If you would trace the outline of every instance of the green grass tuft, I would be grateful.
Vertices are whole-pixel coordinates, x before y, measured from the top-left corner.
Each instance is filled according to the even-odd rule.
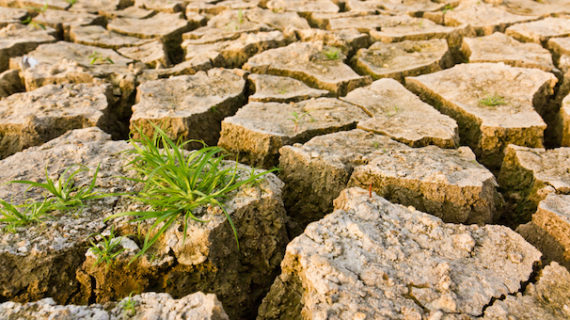
[[[120,239],[115,236],[113,227],[111,228],[109,236],[106,237],[101,235],[102,240],[98,243],[95,243],[92,238],[90,241],[91,246],[90,249],[96,256],[96,260],[93,266],[95,267],[101,263],[105,263],[107,267],[111,266],[118,255],[122,253],[125,249],[120,247]]]
[[[27,225],[42,222],[44,217],[46,216],[49,211],[53,210],[53,201],[45,199],[41,202],[31,202],[22,206],[15,206],[5,201],[0,199],[0,216],[1,214],[0,223],[6,224],[5,229],[10,232],[15,232],[16,228]]]
[[[341,50],[335,47],[330,47],[325,50],[322,51],[322,52],[328,60],[338,60],[341,56]]]
[[[495,95],[490,95],[484,98],[479,100],[479,104],[486,106],[494,106],[505,105],[506,103],[504,99],[504,97],[494,94]]]
[[[235,166],[229,166],[224,163],[223,149],[216,147],[207,147],[191,152],[186,152],[182,149],[185,144],[197,141],[193,140],[182,143],[176,143],[170,139],[164,131],[154,125],[154,137],[145,136],[141,129],[137,128],[140,138],[130,140],[133,149],[129,152],[135,157],[128,164],[138,174],[138,178],[131,179],[143,186],[138,194],[131,196],[134,200],[150,207],[153,210],[138,212],[139,211],[121,212],[106,219],[111,219],[126,216],[134,216],[136,221],[154,220],[146,235],[142,249],[131,262],[145,253],[171,225],[181,217],[185,238],[189,219],[199,222],[206,222],[196,215],[197,209],[208,206],[213,206],[221,208],[231,226],[238,248],[239,244],[236,227],[222,203],[230,193],[245,185],[254,184],[264,175],[273,170],[258,173],[254,171],[245,177],[239,177],[237,161]]]

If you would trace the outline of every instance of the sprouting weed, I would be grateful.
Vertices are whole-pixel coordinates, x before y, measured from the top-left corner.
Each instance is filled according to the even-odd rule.
[[[503,96],[500,96],[496,94],[492,94],[494,95],[489,95],[479,100],[479,104],[481,105],[493,107],[496,106],[505,105],[506,103]]]
[[[66,0],[67,3],[71,5],[73,5],[78,1],[76,0]]]
[[[295,111],[291,113],[292,117],[288,119],[293,122],[295,126],[294,130],[296,134],[297,133],[299,128],[299,125],[303,122],[305,117],[309,117],[310,121],[310,122],[314,122],[317,120],[308,112],[304,111],[300,113]]]
[[[122,311],[124,317],[133,317],[136,313],[136,303],[137,302],[132,299],[133,292],[131,292],[128,297],[124,299],[121,303]]]
[[[341,52],[339,48],[334,47],[330,47],[326,49],[322,51],[322,52],[327,59],[328,60],[336,60],[340,58],[341,56]]]
[[[98,243],[95,243],[92,238],[90,241],[91,246],[90,249],[96,257],[96,260],[93,266],[95,267],[101,263],[105,263],[107,267],[111,266],[118,255],[124,251],[124,248],[121,247],[120,238],[117,238],[114,233],[114,228],[111,228],[109,236],[105,237],[106,236],[101,235],[102,240]]]
[[[0,216],[1,214],[0,222],[6,224],[5,229],[10,232],[15,232],[18,227],[36,223],[42,222],[44,217],[53,209],[53,200],[44,199],[42,202],[33,202],[20,206],[13,205],[3,200],[0,200]]]
[[[54,199],[53,203],[50,205],[50,209],[55,209],[63,211],[82,207],[86,201],[100,199],[113,195],[111,194],[103,194],[95,190],[97,177],[100,167],[98,166],[89,185],[76,186],[75,178],[79,173],[89,171],[85,166],[81,166],[76,170],[70,173],[72,166],[66,169],[59,177],[56,182],[49,177],[47,167],[46,170],[46,182],[42,183],[33,181],[21,180],[10,181],[10,183],[26,184],[46,191],[46,197],[50,197]]]
[[[183,226],[184,241],[190,220],[202,223],[206,222],[196,215],[198,209],[208,206],[219,207],[225,215],[234,235],[238,250],[239,246],[237,230],[229,214],[221,202],[228,197],[230,193],[245,185],[253,183],[272,170],[251,174],[247,177],[240,177],[237,163],[229,167],[224,161],[223,149],[216,147],[207,147],[191,152],[183,152],[183,147],[188,143],[198,142],[194,139],[183,143],[174,143],[162,129],[153,124],[154,134],[151,138],[146,136],[140,128],[136,129],[140,138],[136,139],[131,138],[130,142],[133,148],[128,152],[135,157],[128,164],[133,170],[137,172],[139,177],[132,179],[142,185],[142,190],[135,195],[131,196],[134,200],[150,207],[150,211],[132,211],[119,213],[109,217],[105,220],[128,216],[136,217],[135,221],[143,221],[154,220],[145,237],[141,251],[135,256],[131,262],[145,253],[172,224],[179,220]]]
[[[106,63],[110,64],[114,64],[114,62],[111,58],[107,57],[105,57],[100,53],[97,51],[93,51],[91,55],[88,56],[89,59],[91,59],[90,62],[91,65],[98,64],[102,64]]]
[[[373,141],[373,146],[375,149],[379,149],[380,144],[378,143],[380,142],[375,141],[374,143]]]
[[[388,117],[392,117],[399,113],[400,111],[400,110],[399,106],[395,105],[393,106],[393,110],[386,112],[386,116]]]
[[[455,8],[450,4],[449,3],[445,5],[441,10],[443,14],[447,13],[447,12],[452,10]]]

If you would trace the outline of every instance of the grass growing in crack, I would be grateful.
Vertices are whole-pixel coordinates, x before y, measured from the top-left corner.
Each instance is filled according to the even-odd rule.
[[[128,297],[124,299],[121,303],[122,311],[124,317],[133,317],[136,313],[136,308],[135,310],[136,305],[136,301],[133,300],[132,297],[133,292],[131,292]]]
[[[327,59],[328,60],[338,60],[341,56],[341,50],[335,47],[331,47],[324,50],[322,52]]]
[[[96,170],[90,184],[88,185],[77,186],[75,182],[75,177],[82,172],[88,171],[87,167],[81,166],[72,172],[69,171],[73,168],[73,166],[66,169],[59,177],[57,181],[51,180],[46,167],[46,182],[44,183],[25,180],[21,180],[11,181],[10,183],[26,184],[46,191],[46,197],[51,196],[54,200],[50,206],[51,209],[65,211],[83,206],[86,201],[104,198],[112,194],[102,194],[95,190],[96,182],[99,170],[99,165]]]
[[[109,236],[105,237],[106,236],[101,235],[102,240],[96,244],[91,238],[90,242],[91,246],[90,249],[96,257],[96,260],[93,266],[95,267],[102,263],[104,263],[108,267],[112,265],[117,256],[123,252],[125,249],[120,247],[120,239],[116,237],[113,230],[115,229],[111,228]]]
[[[496,106],[505,105],[506,103],[504,99],[505,98],[496,94],[495,94],[493,95],[489,95],[479,100],[479,104],[481,105],[493,107]]]
[[[131,262],[145,253],[171,225],[181,218],[185,240],[189,220],[205,223],[196,213],[197,209],[209,206],[219,207],[224,213],[233,232],[239,250],[239,244],[236,227],[222,203],[225,198],[232,192],[245,185],[256,183],[261,177],[273,170],[254,173],[240,179],[237,161],[235,166],[228,166],[224,164],[223,148],[215,147],[207,147],[191,152],[185,152],[181,147],[196,140],[177,143],[170,139],[164,131],[154,125],[154,137],[147,137],[141,129],[137,129],[140,139],[130,139],[133,148],[130,152],[134,157],[129,166],[138,173],[138,178],[132,179],[142,185],[142,190],[135,195],[131,196],[136,201],[148,206],[153,209],[148,211],[134,211],[118,213],[106,219],[111,219],[126,216],[134,216],[136,221],[154,220],[145,237],[141,251],[137,253]]]
[[[93,51],[91,55],[88,56],[89,59],[91,59],[90,62],[91,65],[97,64],[101,64],[105,63],[114,64],[114,62],[111,58],[107,57],[105,57],[100,53],[97,51]]]
[[[24,25],[29,25],[37,29],[41,29],[45,30],[47,28],[43,24],[33,21],[33,17],[29,14],[25,19],[21,21]],[[48,8],[47,0],[42,7],[27,7],[28,11],[33,11],[37,13],[40,15],[44,13],[45,13]]]
[[[15,232],[16,228],[27,225],[42,222],[44,217],[46,216],[49,211],[53,210],[53,201],[45,199],[41,202],[31,202],[22,206],[15,206],[5,201],[0,199],[0,216],[1,214],[0,223],[6,224],[5,229],[10,232]]]
[[[77,0],[66,0],[67,3],[73,6],[75,3],[76,5]]]

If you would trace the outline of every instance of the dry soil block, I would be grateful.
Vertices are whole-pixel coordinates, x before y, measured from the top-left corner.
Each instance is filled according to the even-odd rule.
[[[130,121],[131,125],[131,130],[136,136],[138,127],[146,134],[150,136],[154,130],[151,124],[156,124],[164,130],[174,139],[199,139],[210,145],[215,145],[218,141],[220,129],[220,122],[226,117],[233,115],[245,101],[244,92],[246,84],[244,72],[237,70],[213,69],[206,72],[200,72],[191,76],[182,76],[146,82],[138,87],[137,102],[133,107],[133,114]],[[200,147],[200,144],[193,144],[188,147]]]
[[[143,39],[122,35],[105,29],[104,27],[95,25],[91,26],[80,26],[71,28],[70,33],[70,40],[76,43],[104,48],[115,49],[126,47],[139,46],[153,40],[147,39]]]
[[[570,269],[570,195],[565,195],[549,194],[545,199],[539,203],[537,212],[533,214],[531,222],[518,227],[517,231],[528,241],[540,250],[548,261],[556,261]]]
[[[524,292],[508,296],[504,299],[494,301],[486,310],[482,319],[487,320],[518,319],[534,319],[549,320],[566,319],[570,318],[570,311],[567,304],[570,300],[570,272],[555,262],[549,265],[539,272],[537,282],[528,284]]]
[[[521,43],[506,35],[496,32],[491,35],[477,38],[464,38],[461,50],[468,61],[473,63],[482,62],[502,62],[508,65],[515,67],[537,68],[548,72],[554,69],[551,53],[538,44],[532,43]]]
[[[550,17],[548,18],[531,22],[514,25],[508,28],[505,33],[520,41],[527,42],[532,42],[545,45],[550,38],[557,37],[570,36],[570,19],[566,18],[556,18]]]
[[[28,14],[26,10],[22,9],[10,8],[0,7],[0,28],[4,27],[10,24],[18,24],[28,16]]]
[[[211,67],[239,67],[247,61],[251,57],[258,53],[266,50],[283,46],[290,42],[286,39],[280,31],[270,31],[272,32],[242,33],[238,39],[202,44],[200,39],[196,40],[186,40],[182,43],[182,47],[186,53],[185,59],[193,65],[211,65]]]
[[[33,224],[20,227],[13,233],[3,230],[0,234],[0,268],[5,271],[0,274],[0,300],[12,300],[22,302],[51,297],[60,304],[77,303],[81,299],[78,295],[79,285],[74,274],[83,262],[85,253],[88,248],[88,237],[99,232],[105,227],[103,221],[104,215],[112,214],[116,197],[88,202],[86,206],[75,212],[51,212],[41,224]],[[4,182],[15,180],[28,180],[45,182],[46,167],[52,179],[56,179],[69,167],[80,164],[89,168],[89,172],[82,172],[76,176],[76,186],[89,185],[96,167],[101,165],[96,186],[107,192],[124,192],[119,179],[114,177],[122,175],[121,167],[116,165],[116,160],[127,145],[125,142],[111,141],[110,136],[95,127],[70,132],[39,147],[31,148],[0,161],[0,180]],[[0,187],[0,198],[15,204],[21,204],[30,199],[41,202],[44,198],[43,191],[23,184],[9,184],[3,183]],[[0,227],[6,227],[1,222]]]
[[[315,136],[338,131],[354,129],[358,121],[369,117],[360,108],[333,98],[320,98],[294,103],[249,103],[238,111],[235,116],[224,119],[220,138],[219,145],[229,151],[238,155],[240,160],[258,166],[269,168],[276,165],[278,160],[278,152],[281,146],[304,142]]]
[[[282,76],[288,76],[302,81],[312,87],[327,90],[337,95],[345,95],[350,91],[356,88],[371,83],[370,77],[364,77],[359,75],[343,62],[346,57],[338,48],[324,46],[322,42],[313,42],[311,43],[294,43],[286,47],[269,50],[250,58],[243,68],[254,73],[261,73]]]
[[[23,304],[12,302],[0,303],[0,316],[4,319],[59,319],[72,320],[95,319],[120,320],[125,319],[162,319],[166,320],[187,319],[216,320],[230,320],[221,304],[214,294],[206,294],[198,292],[176,300],[166,293],[144,293],[127,298],[119,302],[115,302],[104,305],[93,304],[89,306],[67,305],[58,305],[50,298],[36,302]],[[134,303],[134,309],[130,309],[129,303]]]
[[[552,74],[536,69],[515,68],[499,63],[473,63],[457,65],[453,68],[431,74],[406,78],[407,87],[441,112],[455,119],[459,126],[460,140],[471,147],[482,163],[492,168],[499,169],[503,156],[503,151],[509,143],[532,147],[542,147],[544,132],[547,126],[539,114],[547,115],[553,111],[547,108],[547,99],[552,93],[557,80]]]
[[[0,101],[0,159],[32,146],[38,145],[61,135],[70,130],[81,128],[97,126],[110,131],[114,124],[110,112],[110,107],[112,96],[111,87],[107,85],[79,84],[66,84],[64,85],[48,85],[30,92],[14,94]]]
[[[107,26],[109,30],[126,35],[146,39],[160,39],[166,44],[172,41],[179,41],[182,34],[191,28],[188,21],[184,19],[178,14],[159,13],[146,19],[118,18],[111,20]]]
[[[492,173],[476,162],[473,154],[467,147],[456,150],[445,150],[433,146],[417,149],[407,147],[384,136],[376,135],[359,130],[331,134],[314,138],[303,145],[286,146],[280,150],[280,176],[286,184],[284,196],[285,204],[292,219],[289,227],[295,231],[301,230],[309,222],[319,219],[332,208],[332,200],[348,185],[356,185],[365,188],[370,188],[391,201],[406,205],[410,205],[439,217],[447,222],[466,223],[490,223],[498,218],[497,207],[503,203],[495,189],[496,183]],[[307,193],[312,197],[306,198]]]
[[[147,253],[129,265],[134,255],[140,251],[137,244],[131,240],[122,237],[121,246],[126,249],[115,261],[111,268],[102,264],[95,266],[95,257],[91,250],[87,252],[85,261],[77,276],[82,286],[84,302],[93,301],[100,303],[116,300],[128,296],[130,292],[155,291],[166,292],[178,298],[199,290],[216,294],[229,314],[236,319],[251,318],[260,299],[265,295],[277,273],[288,240],[285,225],[286,216],[281,196],[282,183],[274,174],[269,174],[253,185],[248,184],[227,195],[222,204],[235,225],[239,242],[239,250],[227,218],[220,208],[212,206],[198,208],[193,212],[205,222],[188,221],[187,231],[183,227],[183,216],[170,226]],[[148,226],[155,221],[148,222],[139,229],[135,222],[127,226],[121,219],[113,222],[116,230],[125,236],[139,233],[139,245],[147,234]],[[125,200],[117,205],[117,211],[144,211],[152,209]],[[238,166],[238,179],[247,178],[252,171],[244,166]],[[226,165],[234,169],[236,163],[228,161]]]
[[[345,8],[351,12],[368,12],[372,13],[379,12],[393,15],[408,14],[411,16],[419,16],[427,11],[434,11],[442,9],[448,1],[434,2],[422,0],[408,1],[404,2],[396,1],[372,0],[345,0]]]
[[[329,0],[269,0],[266,4],[267,8],[278,12],[281,11],[292,11],[306,14],[313,13],[335,13],[339,11],[339,7],[333,1]]]
[[[390,77],[402,82],[406,76],[413,76],[438,71],[447,68],[453,64],[449,52],[447,42],[441,39],[434,39],[423,41],[406,41],[388,44],[377,42],[367,49],[360,49],[352,59],[352,64],[359,73],[369,75],[376,79]]]
[[[9,68],[9,58],[23,55],[35,49],[39,45],[45,43],[55,42],[55,38],[48,31],[41,29],[36,29],[31,26],[27,27],[19,24],[11,24],[4,28],[0,29],[0,72]]]
[[[531,277],[534,264],[540,261],[540,253],[515,232],[503,226],[470,226],[446,224],[437,218],[418,211],[393,204],[363,189],[353,188],[344,191],[335,202],[335,211],[319,221],[309,225],[303,234],[289,243],[282,265],[282,273],[276,280],[259,309],[258,319],[421,319],[437,319],[448,315],[456,319],[480,316],[489,302],[499,297],[515,293],[521,289],[521,284]]]
[[[531,214],[535,212],[538,204],[550,193],[565,194],[570,194],[570,148],[561,148],[549,150],[528,148],[513,145],[509,145],[505,151],[505,158],[498,179],[499,183],[505,190],[505,195],[509,198],[516,202],[517,207],[515,212],[521,221],[517,222],[525,222],[529,220]]]
[[[445,25],[454,26],[467,26],[466,33],[472,36],[481,36],[490,35],[495,32],[504,32],[506,28],[513,24],[535,20],[539,17],[535,16],[521,15],[511,13],[501,8],[488,3],[475,0],[470,0],[466,1],[462,1],[461,4],[452,10],[445,12],[443,20]]]
[[[278,102],[283,103],[294,102],[327,96],[330,92],[309,87],[302,82],[293,78],[267,75],[257,74],[250,74],[248,79],[252,84],[254,94],[249,97],[249,102]]]
[[[60,37],[62,36],[66,39],[69,39],[69,34],[70,28],[75,27],[91,25],[104,25],[106,21],[104,17],[84,12],[73,12],[61,10],[46,10],[34,18],[33,17],[33,22],[46,26],[48,26],[55,29]]]
[[[547,43],[547,48],[552,51],[552,55],[553,59],[560,69],[563,69],[563,66],[559,65],[560,62],[564,63],[564,61],[570,62],[570,37],[566,37],[562,38],[551,38]],[[566,63],[566,67],[570,66],[570,63]],[[562,71],[568,71],[568,67],[566,69]]]
[[[423,102],[398,82],[391,79],[382,79],[374,82],[369,86],[357,89],[351,92],[342,100],[357,105],[373,118],[358,122],[358,128],[386,135],[393,139],[413,147],[420,147],[432,144],[445,148],[452,148],[459,145],[459,138],[457,125],[455,121],[449,117],[440,113],[431,106]]]

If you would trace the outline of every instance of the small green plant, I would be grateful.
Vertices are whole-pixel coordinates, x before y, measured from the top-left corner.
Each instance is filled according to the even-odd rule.
[[[441,10],[443,14],[447,13],[447,12],[452,10],[455,8],[450,4],[449,3],[445,5]]]
[[[76,0],[66,0],[67,3],[71,5],[73,5],[78,1]]]
[[[387,111],[386,114],[387,117],[392,117],[399,113],[400,111],[400,110],[399,106],[395,105],[393,106],[393,110]]]
[[[41,29],[45,30],[46,28],[44,24],[38,23],[34,21],[32,15],[29,14],[25,19],[21,21],[23,24],[32,26],[36,29]],[[46,1],[42,7],[27,7],[28,11],[31,11],[37,13],[37,15],[41,15],[46,12],[47,8],[48,10],[48,5]]]
[[[89,170],[84,166],[79,166],[79,168],[70,173],[73,166],[66,169],[59,177],[56,182],[49,177],[47,167],[46,170],[46,181],[45,183],[23,180],[11,181],[10,183],[26,184],[46,191],[46,197],[50,196],[54,198],[54,200],[50,206],[50,208],[64,211],[77,208],[83,206],[86,201],[104,198],[112,194],[102,194],[95,190],[96,181],[99,170],[99,165],[97,168],[89,186],[77,186],[75,182],[76,175]]]
[[[338,60],[341,56],[341,52],[339,48],[334,47],[330,47],[326,49],[322,51],[322,52],[327,59],[328,60]]]
[[[291,113],[292,117],[288,119],[293,122],[295,126],[294,130],[296,134],[297,133],[299,128],[299,125],[303,122],[305,117],[309,117],[310,118],[310,122],[312,122],[316,121],[312,115],[308,112],[305,111],[300,113],[295,111]]]
[[[141,251],[135,256],[131,262],[145,253],[171,225],[181,218],[185,240],[189,220],[205,223],[197,213],[199,208],[204,208],[208,206],[219,207],[225,215],[232,230],[239,250],[239,243],[236,228],[230,216],[221,202],[228,197],[230,193],[245,185],[250,185],[255,183],[264,175],[274,170],[251,174],[246,177],[240,177],[237,163],[232,167],[224,163],[223,149],[216,147],[207,147],[191,152],[186,152],[182,150],[185,144],[197,141],[192,140],[181,143],[175,143],[165,132],[155,125],[151,125],[155,128],[153,137],[146,136],[141,129],[137,129],[140,138],[130,140],[133,149],[128,152],[134,156],[129,163],[130,167],[138,173],[138,178],[130,178],[142,185],[142,190],[131,197],[135,200],[150,207],[149,211],[133,211],[119,213],[107,218],[107,220],[125,216],[132,216],[136,217],[135,221],[145,221],[154,220],[145,237]]]
[[[123,316],[128,318],[133,317],[136,313],[136,303],[137,302],[132,299],[133,292],[131,292],[128,297],[124,299],[121,303],[122,311]]]
[[[105,57],[100,53],[97,51],[93,51],[91,55],[88,56],[89,59],[91,59],[90,62],[91,65],[98,64],[103,64],[105,63],[114,64],[114,62],[111,58],[107,57]]]
[[[110,233],[107,237],[101,235],[102,240],[96,244],[91,238],[90,243],[90,249],[96,257],[96,260],[93,266],[95,267],[103,262],[108,267],[112,265],[117,256],[125,250],[120,245],[120,239],[115,236],[114,232],[114,228],[111,228]]]
[[[500,96],[496,94],[492,94],[494,95],[489,95],[479,100],[479,104],[481,105],[493,107],[496,106],[505,105],[506,103],[503,96]]]
[[[31,202],[22,206],[15,206],[3,200],[0,200],[0,216],[1,214],[0,222],[6,224],[5,229],[11,232],[15,232],[17,227],[28,225],[30,224],[42,222],[44,217],[49,211],[53,209],[53,202],[45,198],[42,202]]]

